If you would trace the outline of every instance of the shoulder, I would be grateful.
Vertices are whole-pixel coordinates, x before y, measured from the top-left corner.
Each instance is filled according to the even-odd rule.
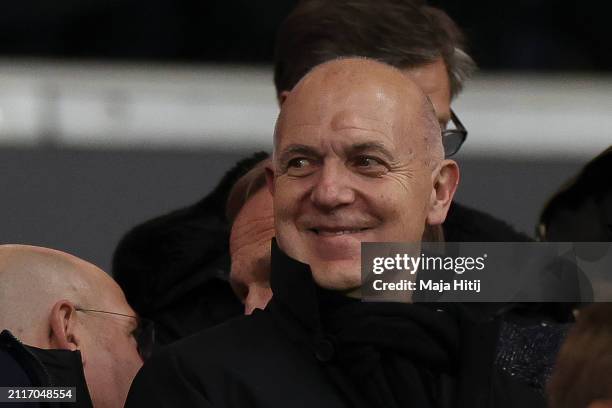
[[[516,230],[508,223],[485,212],[460,204],[453,202],[449,210],[447,218],[443,225],[446,241],[453,242],[527,242],[534,240],[523,233]]]
[[[273,340],[274,334],[271,330],[269,319],[263,312],[255,315],[240,317],[188,337],[166,346],[155,352],[151,358],[146,361],[134,380],[128,396],[126,407],[138,407],[142,406],[157,407],[192,406],[207,407],[224,400],[227,390],[240,383],[246,377],[262,367],[263,353],[258,352],[257,347],[265,343],[266,337]],[[257,379],[262,374],[257,373]]]
[[[176,369],[186,372],[197,372],[199,376],[209,371],[219,374],[221,371],[232,370],[238,367],[242,370],[248,370],[249,366],[254,365],[260,368],[265,355],[269,357],[280,352],[283,347],[287,347],[285,338],[279,331],[270,313],[266,311],[258,311],[250,316],[242,316],[228,321],[224,323],[201,331],[191,336],[187,337],[161,349],[157,355],[153,357],[151,363],[162,369]]]
[[[560,348],[571,325],[567,323],[552,323],[535,319],[531,321],[516,321],[506,320],[501,323],[495,361],[496,367],[507,374],[528,386],[539,391],[543,392],[546,383],[552,372]]]

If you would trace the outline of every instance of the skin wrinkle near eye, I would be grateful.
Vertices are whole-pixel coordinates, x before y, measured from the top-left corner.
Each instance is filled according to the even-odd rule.
[[[381,142],[364,142],[349,146],[348,148],[342,148],[337,154],[348,157],[347,162],[351,163],[355,156],[368,156],[369,152],[380,154],[386,157],[387,161],[378,165],[383,166],[388,170],[376,174],[373,170],[368,174],[366,170],[361,171],[361,174],[368,177],[383,177],[388,171],[401,172],[403,168],[407,169],[416,156],[412,148],[405,147],[405,157],[400,160],[394,158],[392,155]],[[302,157],[292,157],[293,154],[299,154],[303,155],[305,160],[310,160],[315,162],[320,160],[317,158],[312,158],[316,153],[316,149],[306,145],[297,144],[299,145],[291,145],[284,149],[282,155],[285,156],[280,158],[281,166],[280,176],[289,171],[288,164],[293,160]],[[301,169],[296,169],[296,171],[304,170],[304,174],[291,174],[290,177],[301,177],[309,175],[316,171],[316,169]],[[409,179],[412,172],[408,171]],[[380,160],[380,158],[372,157],[376,160]],[[317,163],[311,163],[312,166]]]
[[[349,156],[368,155],[371,151],[382,155],[391,163],[395,163],[396,161],[395,157],[382,143],[378,142],[366,142],[353,145],[349,148]]]
[[[406,168],[399,171],[391,172],[387,173],[385,176],[390,177],[388,178],[397,183],[406,191],[410,192],[411,190],[409,186],[408,180],[414,180],[416,172],[411,169],[407,168],[409,166],[405,166]]]
[[[283,149],[279,156],[277,169],[281,174],[287,172],[289,163],[292,159],[300,158],[300,156],[305,156],[304,158],[315,161],[319,159],[321,155],[317,150],[310,146],[305,145],[301,144],[293,144]]]

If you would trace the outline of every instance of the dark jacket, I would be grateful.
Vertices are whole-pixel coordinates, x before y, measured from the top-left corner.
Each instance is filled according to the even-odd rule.
[[[551,359],[541,357],[555,355],[561,338],[558,331],[538,335],[522,329],[525,325],[517,323],[507,324],[500,319],[492,319],[461,309],[460,305],[384,303],[364,303],[318,287],[314,282],[308,267],[287,257],[273,245],[271,283],[275,296],[266,309],[207,330],[168,346],[146,363],[134,380],[126,404],[126,408],[143,407],[371,407],[417,406],[422,407],[517,407],[544,406],[544,397],[537,384],[543,384],[541,364],[549,368]],[[502,330],[512,341],[501,344],[498,340]],[[547,344],[543,351],[539,344]],[[525,350],[531,352],[522,358]]]
[[[456,202],[452,202],[446,219],[443,225],[444,235],[445,241],[450,242],[527,242],[534,240],[523,233],[517,231],[510,225],[504,221],[482,211],[460,204]]]
[[[7,330],[0,332],[0,387],[76,387],[76,402],[46,403],[41,406],[53,408],[69,407],[74,408],[89,408],[93,407],[85,380],[80,351],[58,350],[47,350],[25,345]],[[23,407],[35,407],[40,405],[36,403],[23,403]],[[19,402],[6,404],[7,407],[15,408],[20,406]],[[0,406],[4,406],[1,402]]]

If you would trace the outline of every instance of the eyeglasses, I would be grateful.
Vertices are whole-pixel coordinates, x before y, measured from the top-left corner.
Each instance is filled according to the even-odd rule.
[[[113,312],[99,310],[79,308],[78,307],[74,310],[82,312],[89,312],[102,313],[114,316],[118,316],[136,319],[137,323],[136,329],[132,333],[138,345],[138,352],[143,361],[149,358],[152,352],[155,341],[155,336],[154,323],[150,320],[145,318]]]
[[[457,153],[466,139],[468,134],[467,130],[463,125],[452,109],[450,112],[450,121],[454,128],[448,129],[442,131],[442,139],[446,158],[450,157]]]

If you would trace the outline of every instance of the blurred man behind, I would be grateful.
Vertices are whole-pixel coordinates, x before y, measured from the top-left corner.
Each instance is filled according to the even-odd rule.
[[[120,288],[108,274],[93,265],[69,254],[47,248],[19,245],[1,245],[0,250],[0,330],[4,330],[0,339],[0,357],[17,361],[28,378],[23,380],[31,386],[77,386],[76,403],[69,406],[85,407],[93,405],[97,408],[119,408],[123,406],[131,382],[142,364],[135,335],[141,328],[133,310],[127,303]],[[16,385],[10,382],[18,379],[19,369],[15,369],[13,380],[7,370],[2,373],[3,386]]]

